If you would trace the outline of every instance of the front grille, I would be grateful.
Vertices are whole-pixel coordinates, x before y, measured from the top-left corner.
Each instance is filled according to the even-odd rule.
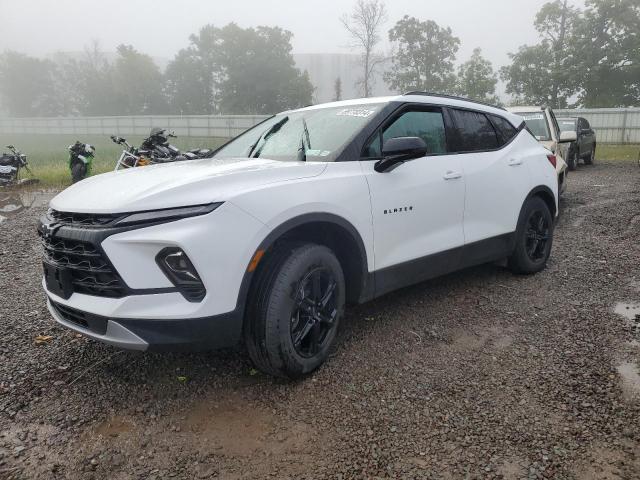
[[[69,272],[73,291],[89,295],[116,298],[124,297],[126,293],[126,286],[120,277],[97,247],[90,243],[78,240],[44,237],[42,240],[45,262],[57,268],[62,268]]]
[[[63,212],[52,209],[50,209],[47,216],[56,223],[62,225],[78,227],[104,227],[109,225],[116,220],[123,217],[123,215],[99,214],[74,213],[68,212]]]
[[[50,300],[52,306],[58,315],[64,320],[89,330],[97,334],[102,335],[106,333],[108,321],[105,317],[95,315],[72,308]]]

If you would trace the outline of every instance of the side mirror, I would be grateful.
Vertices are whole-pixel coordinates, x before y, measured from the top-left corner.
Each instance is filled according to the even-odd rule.
[[[577,133],[574,131],[563,131],[565,132],[561,132],[559,142],[562,143],[568,143],[577,141]]]
[[[423,157],[428,153],[428,147],[422,138],[416,137],[398,137],[387,140],[384,144],[382,151],[383,159],[377,162],[374,167],[377,172],[388,172],[400,164],[406,161],[418,158]]]

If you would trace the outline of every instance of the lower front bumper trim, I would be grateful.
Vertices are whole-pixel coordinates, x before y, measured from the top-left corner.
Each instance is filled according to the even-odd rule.
[[[224,314],[200,318],[172,320],[107,318],[81,312],[59,304],[49,299],[48,307],[55,320],[66,327],[99,341],[122,349],[160,351],[198,351],[234,347],[240,342],[242,328],[242,319],[236,310]],[[92,321],[83,323],[77,321],[77,317],[82,314]],[[75,316],[65,316],[65,310],[71,310]]]

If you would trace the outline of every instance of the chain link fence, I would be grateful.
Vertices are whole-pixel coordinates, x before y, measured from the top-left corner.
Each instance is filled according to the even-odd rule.
[[[60,134],[79,135],[86,134],[109,135],[129,135],[146,136],[152,127],[166,128],[183,137],[213,137],[232,138],[267,118],[262,115],[237,115],[215,116],[200,115],[186,116],[167,116],[156,115],[148,116],[65,117],[55,118],[0,118],[0,134]],[[579,116],[587,119],[596,132],[599,143],[626,144],[640,143],[640,108],[611,108],[609,109],[586,109],[556,110],[556,116]]]
[[[191,116],[155,116],[120,116],[86,117],[19,118],[0,118],[0,134],[44,134],[75,135],[94,134],[99,135],[144,136],[148,135],[152,127],[166,128],[179,136],[186,137],[212,137],[233,138],[269,117],[260,115],[240,115],[218,116],[197,115]]]

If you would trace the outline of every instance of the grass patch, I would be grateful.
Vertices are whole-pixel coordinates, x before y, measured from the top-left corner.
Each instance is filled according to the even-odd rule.
[[[94,145],[96,149],[96,154],[93,163],[93,175],[113,170],[117,161],[123,149],[111,141],[109,137],[104,135],[61,135],[39,134],[0,134],[0,148],[8,152],[3,146],[12,144],[23,153],[27,155],[29,167],[42,186],[47,187],[63,187],[72,183],[68,166],[68,146],[77,140]],[[216,148],[226,141],[226,139],[211,137],[179,137],[170,140],[180,149],[186,150],[194,148]],[[139,146],[144,137],[140,136],[132,136],[126,138],[132,145]],[[21,178],[30,178],[29,174],[21,169]]]
[[[640,158],[640,144],[621,145],[607,144],[598,144],[596,151],[596,160],[609,160],[638,161]]]

